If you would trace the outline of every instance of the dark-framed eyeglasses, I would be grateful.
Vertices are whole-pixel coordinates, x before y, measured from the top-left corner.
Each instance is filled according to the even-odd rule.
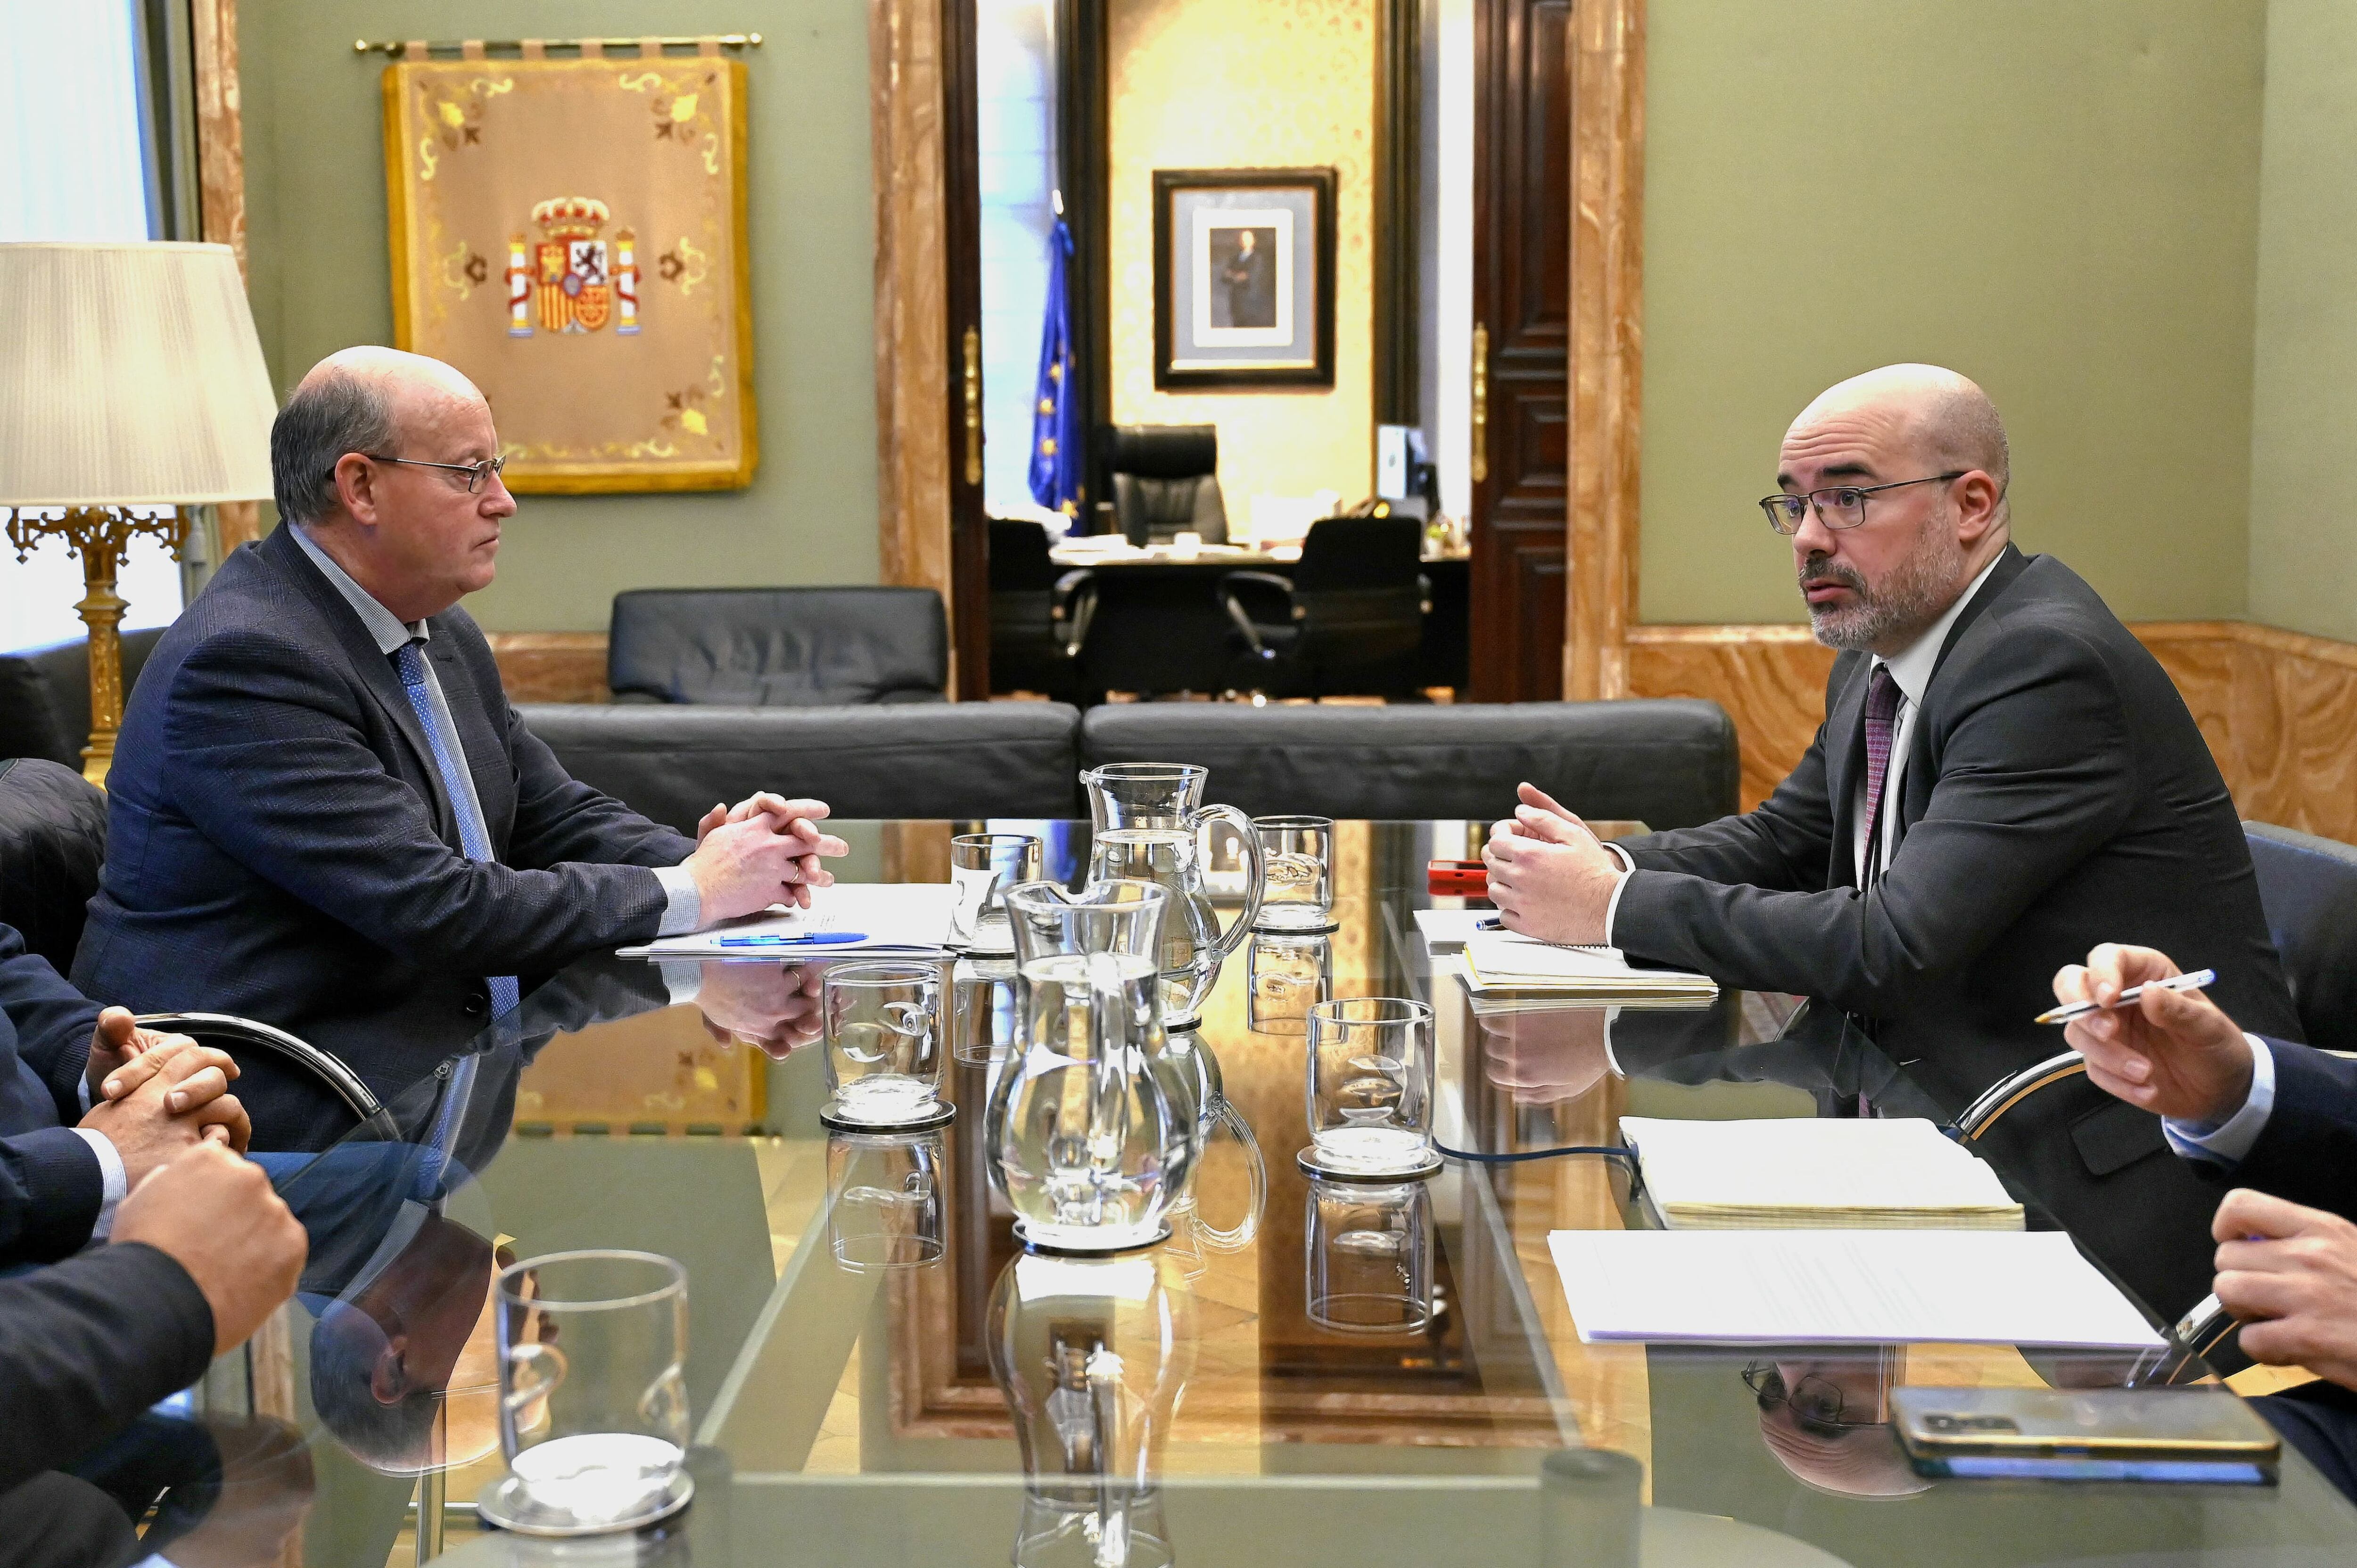
[[[373,454],[361,453],[371,461],[441,469],[467,475],[466,488],[468,494],[479,493],[485,477],[503,472],[505,459],[503,455],[468,465],[453,464],[410,459]]]
[[[1973,470],[1960,470],[1920,478],[1867,487],[1838,487],[1824,489],[1803,495],[1780,494],[1763,498],[1759,503],[1773,530],[1780,535],[1795,534],[1812,506],[1827,529],[1842,530],[1858,527],[1865,521],[1867,497],[1884,491],[1929,483],[1952,481]]]
[[[1830,1437],[1847,1431],[1887,1424],[1883,1420],[1853,1418],[1845,1413],[1845,1397],[1840,1388],[1829,1380],[1815,1374],[1805,1375],[1789,1391],[1779,1369],[1773,1362],[1760,1361],[1746,1365],[1742,1374],[1744,1382],[1753,1392],[1763,1412],[1781,1405],[1790,1409],[1796,1425],[1816,1436]]]

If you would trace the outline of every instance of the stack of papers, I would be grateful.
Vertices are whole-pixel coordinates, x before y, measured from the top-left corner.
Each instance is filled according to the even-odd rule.
[[[620,957],[659,959],[759,959],[775,961],[884,956],[939,957],[946,954],[954,893],[951,885],[838,884],[813,891],[813,907],[807,911],[783,906],[699,932],[618,950]],[[800,940],[820,935],[836,939],[823,942]]]
[[[1571,947],[1543,942],[1512,933],[1475,931],[1466,941],[1462,957],[1469,988],[1476,998],[1518,995],[1600,1000],[1622,1003],[1707,1001],[1717,995],[1717,985],[1706,976],[1689,972],[1633,967],[1619,950],[1607,947]]]
[[[2024,1209],[2009,1197],[1993,1169],[1925,1119],[1790,1119],[1711,1122],[1623,1117],[1622,1138],[1637,1153],[1646,1195],[1665,1227],[1672,1230],[2022,1230]]]
[[[2063,1232],[1837,1231],[1689,1232],[1554,1231],[1549,1244],[1582,1342],[1862,1346],[1932,1342],[2133,1350],[2159,1348],[2163,1341],[2139,1311],[2083,1258]]]

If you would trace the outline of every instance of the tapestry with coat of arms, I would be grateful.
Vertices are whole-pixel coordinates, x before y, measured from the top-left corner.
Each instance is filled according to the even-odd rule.
[[[745,66],[704,54],[566,59],[403,60],[385,69],[383,89],[396,347],[449,361],[482,388],[498,421],[509,488],[522,493],[733,489],[751,482],[758,453],[751,371],[745,173]]]

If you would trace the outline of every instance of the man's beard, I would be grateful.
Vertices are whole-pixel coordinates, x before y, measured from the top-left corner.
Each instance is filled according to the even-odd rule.
[[[1942,515],[1928,518],[1913,549],[1897,565],[1879,589],[1870,589],[1854,567],[1813,555],[1797,575],[1803,590],[1821,583],[1838,583],[1851,589],[1854,600],[1844,607],[1809,606],[1813,630],[1818,641],[1840,651],[1870,651],[1878,646],[1910,640],[1939,618],[1953,601],[1966,553]]]

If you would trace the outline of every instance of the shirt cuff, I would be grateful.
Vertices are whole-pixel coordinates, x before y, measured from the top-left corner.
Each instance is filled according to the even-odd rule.
[[[2231,1166],[2246,1156],[2263,1133],[2271,1113],[2276,1087],[2276,1074],[2271,1051],[2261,1038],[2246,1033],[2244,1036],[2253,1052],[2252,1080],[2244,1106],[2222,1122],[2202,1122],[2164,1118],[2161,1126],[2174,1151],[2182,1157],[2203,1159]]]
[[[93,1098],[86,1065],[77,1080],[77,1094],[80,1109],[86,1115],[94,1108]]]
[[[103,1133],[93,1129],[77,1127],[70,1130],[88,1144],[98,1162],[102,1172],[102,1205],[91,1230],[92,1240],[102,1240],[108,1239],[116,1208],[127,1194],[127,1170],[117,1149]]]
[[[1617,874],[1613,890],[1609,898],[1604,928],[1604,941],[1607,946],[1619,946],[1614,932],[1619,903],[1633,872],[1625,867]],[[1608,849],[1614,847],[1607,844]]]
[[[700,993],[703,965],[699,960],[665,960],[660,961],[658,967],[668,993],[670,1004],[678,1005],[693,1003]]]
[[[654,872],[666,895],[666,906],[657,932],[658,938],[680,935],[695,930],[701,924],[700,895],[693,873],[683,866],[654,867]]]

